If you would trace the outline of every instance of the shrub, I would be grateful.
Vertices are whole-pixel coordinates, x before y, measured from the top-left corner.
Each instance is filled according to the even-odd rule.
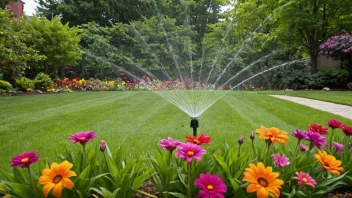
[[[43,73],[38,73],[34,80],[34,82],[35,88],[38,89],[45,91],[48,89],[53,87],[53,83],[50,77],[47,75]]]
[[[332,69],[330,70],[326,70],[320,71],[317,73],[311,76],[309,81],[308,84],[309,87],[315,89],[320,89],[324,87],[337,88],[344,88],[348,81],[348,75],[349,75],[348,71],[344,70],[338,70]]]
[[[12,89],[12,85],[8,82],[3,80],[0,80],[0,89],[6,90],[7,91],[11,89]]]
[[[17,79],[16,80],[16,85],[20,90],[27,91],[25,90],[29,89],[33,90],[35,88],[34,83],[36,83],[32,80],[28,78],[22,77]]]
[[[347,84],[347,87],[350,89],[352,89],[352,82],[351,82]]]

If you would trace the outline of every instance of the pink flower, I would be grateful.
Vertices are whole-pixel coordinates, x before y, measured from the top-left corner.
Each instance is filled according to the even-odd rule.
[[[238,142],[240,145],[243,144],[244,140],[244,138],[245,137],[241,136],[240,137],[238,140]]]
[[[333,142],[333,144],[332,148],[334,149],[339,153],[343,154],[344,152],[344,145],[343,144],[339,144],[335,142]]]
[[[307,132],[299,130],[300,129],[296,129],[296,131],[295,132],[291,132],[293,133],[291,134],[299,140],[305,139],[307,135]]]
[[[72,135],[69,136],[69,140],[73,140],[74,141],[73,143],[75,144],[79,142],[80,144],[84,145],[89,141],[95,138],[96,138],[95,133],[96,132],[93,131],[89,132],[80,132],[76,134]]]
[[[315,124],[311,124],[309,128],[309,131],[318,133],[322,135],[327,134],[328,134],[327,130],[328,130],[327,128],[323,128],[322,125]]]
[[[224,194],[226,191],[226,186],[223,182],[221,178],[217,175],[216,174],[212,175],[209,173],[205,173],[207,174],[200,174],[200,177],[196,179],[194,185],[200,188],[200,190],[198,194],[198,197],[203,198],[224,198],[223,192]]]
[[[316,146],[320,151],[323,145],[327,146],[326,140],[327,139],[320,134],[320,133],[309,131],[307,134],[306,140],[310,141],[311,147],[312,149],[312,146]]]
[[[297,177],[293,177],[293,178],[298,180],[298,185],[309,185],[313,187],[317,184],[315,180],[308,174],[303,172],[296,172]]]
[[[106,142],[103,140],[102,139],[100,146],[100,151],[104,152],[106,148]]]
[[[282,167],[286,166],[290,164],[289,160],[284,153],[282,156],[279,154],[272,154],[273,160],[274,158],[274,163],[276,166],[280,166]]]
[[[337,128],[341,128],[345,125],[343,123],[334,119],[330,119],[327,124],[328,124],[329,127],[333,129]]]
[[[29,167],[30,165],[30,164],[38,162],[39,158],[36,151],[32,152],[25,152],[21,154],[15,156],[12,160],[11,166],[14,167]]]
[[[193,159],[195,159],[198,161],[202,161],[202,159],[201,155],[206,154],[206,151],[200,146],[192,143],[188,143],[184,144],[182,143],[177,147],[179,148],[176,153],[177,157],[180,158],[185,158],[187,162],[188,163],[192,163]]]
[[[308,149],[308,147],[302,144],[300,144],[299,147],[302,152],[309,150]]]
[[[181,141],[179,140],[175,141],[175,140],[172,139],[174,138],[168,137],[167,141],[166,139],[163,139],[159,141],[160,147],[161,148],[165,149],[171,152],[175,149],[176,149],[177,146],[181,144]]]

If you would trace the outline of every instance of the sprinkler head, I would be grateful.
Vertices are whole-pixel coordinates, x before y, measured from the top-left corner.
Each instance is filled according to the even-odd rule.
[[[197,117],[193,117],[191,118],[190,127],[193,128],[198,128],[199,126],[198,118]]]

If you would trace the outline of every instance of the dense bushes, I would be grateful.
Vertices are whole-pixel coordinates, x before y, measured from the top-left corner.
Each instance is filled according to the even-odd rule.
[[[283,82],[287,88],[298,89],[303,89],[307,88],[312,89],[322,89],[323,87],[336,88],[346,88],[346,86],[348,82],[348,75],[349,75],[348,71],[344,70],[337,70],[332,69],[330,70],[324,70],[312,75],[302,72],[295,72],[283,79]]]
[[[3,80],[0,80],[0,86],[0,93],[5,92],[11,89],[12,89],[12,85],[8,82]],[[1,90],[5,90],[3,91],[1,91]]]
[[[16,80],[16,86],[19,90],[26,91],[29,89],[33,90],[35,88],[34,81],[28,78],[22,77],[17,79]]]
[[[53,83],[50,77],[47,75],[43,73],[39,73],[35,78],[34,81],[34,85],[36,89],[38,89],[46,91],[48,89],[53,87]]]

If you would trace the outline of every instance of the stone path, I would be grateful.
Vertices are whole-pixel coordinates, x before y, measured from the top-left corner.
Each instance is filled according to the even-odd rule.
[[[304,105],[317,109],[324,111],[329,112],[333,114],[339,115],[346,118],[352,119],[352,107],[350,106],[337,104],[321,101],[310,99],[303,98],[299,97],[288,96],[282,95],[271,95],[271,96],[282,99],[287,100]]]

